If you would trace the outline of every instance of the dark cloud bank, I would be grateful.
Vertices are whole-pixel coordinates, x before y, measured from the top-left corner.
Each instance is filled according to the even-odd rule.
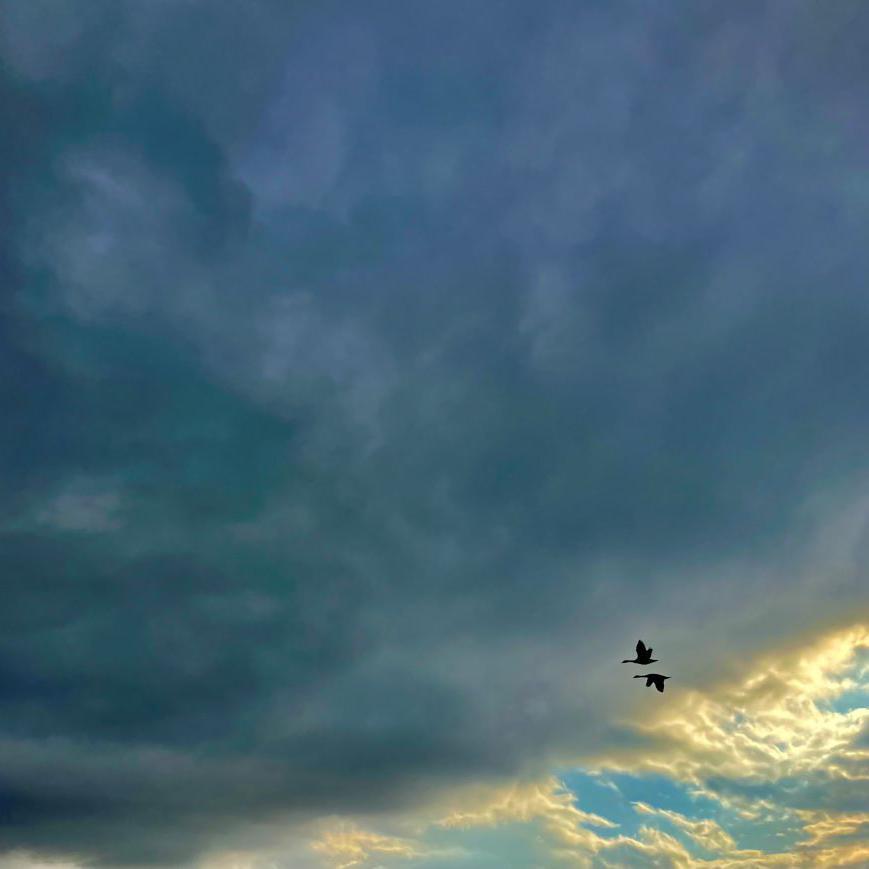
[[[386,807],[453,780],[504,773],[619,738],[607,725],[608,673],[594,675],[599,662],[624,657],[640,628],[664,634],[693,619],[713,644],[765,624],[775,633],[865,602],[852,572],[826,584],[800,584],[791,570],[805,542],[863,479],[869,402],[866,102],[869,11],[863,3],[532,3],[416,3],[46,2],[5,0],[0,17],[2,202],[0,339],[2,436],[0,702],[0,848],[72,854],[104,864],[182,864],[248,821]]]

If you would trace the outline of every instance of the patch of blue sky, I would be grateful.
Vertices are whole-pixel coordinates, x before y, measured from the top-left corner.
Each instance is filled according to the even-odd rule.
[[[590,774],[582,770],[573,770],[562,774],[558,777],[576,797],[575,802],[580,809],[602,815],[620,826],[617,830],[594,829],[602,836],[623,834],[635,835],[641,826],[650,824],[651,817],[636,812],[633,803],[642,802],[654,807],[678,812],[690,818],[715,818],[722,813],[720,805],[713,800],[692,794],[689,787],[662,776],[633,776],[626,774]]]
[[[797,842],[805,838],[803,826],[799,819],[772,815],[753,819],[747,819],[736,816],[728,817],[726,821],[720,821],[723,826],[736,842],[739,848],[758,850],[769,853],[792,850]]]
[[[818,706],[825,711],[843,714],[859,709],[869,708],[869,648],[861,648],[856,651],[855,659],[847,669],[838,674],[842,680],[854,685],[854,687],[844,691],[829,700],[818,702]]]
[[[696,793],[691,785],[678,783],[664,776],[617,774],[591,774],[582,770],[572,770],[561,774],[559,778],[575,797],[575,803],[579,809],[601,815],[619,825],[616,829],[595,828],[595,832],[604,837],[614,837],[618,835],[636,836],[641,826],[653,826],[672,834],[686,845],[693,854],[698,852],[698,846],[685,836],[684,832],[665,818],[637,812],[633,805],[639,801],[655,808],[676,812],[690,819],[710,819],[719,823],[735,840],[739,848],[776,852],[790,849],[804,836],[801,822],[774,813],[754,819],[741,818],[735,810],[726,808],[717,800]],[[768,799],[771,795],[765,792],[762,796]]]
[[[774,808],[780,802],[777,798],[777,790],[784,791],[788,788],[788,783],[769,783],[758,786],[746,785],[731,781],[706,782],[712,791],[719,792],[725,797],[730,795],[740,797],[743,804],[758,811],[758,817],[744,818],[736,812],[719,809],[716,815],[708,815],[719,822],[742,849],[754,849],[769,852],[788,850],[804,837],[803,824],[788,812]]]
[[[824,709],[841,714],[845,714],[856,710],[869,708],[869,686],[863,686],[844,692],[834,699],[823,705]]]

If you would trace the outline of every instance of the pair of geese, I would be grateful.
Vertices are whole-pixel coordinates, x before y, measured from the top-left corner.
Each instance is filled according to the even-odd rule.
[[[652,647],[647,649],[642,640],[638,640],[636,647],[636,659],[624,659],[621,663],[633,663],[641,665],[648,665],[658,660],[651,657],[653,651]],[[633,678],[646,678],[646,688],[654,684],[659,692],[663,693],[665,680],[671,677],[653,673],[635,675]]]

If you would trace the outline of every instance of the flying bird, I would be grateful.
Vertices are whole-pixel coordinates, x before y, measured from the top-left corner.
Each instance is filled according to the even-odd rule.
[[[664,681],[672,677],[657,674],[636,674],[633,678],[646,678],[646,687],[650,687],[653,683],[657,690],[662,693],[664,692]]]
[[[647,665],[658,660],[651,657],[653,650],[652,648],[646,648],[642,640],[638,640],[636,647],[636,659],[624,659],[621,663],[633,663],[643,665]]]

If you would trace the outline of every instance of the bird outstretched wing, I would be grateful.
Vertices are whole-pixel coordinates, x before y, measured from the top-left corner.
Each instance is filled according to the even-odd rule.
[[[637,655],[641,657],[646,653],[646,648],[642,640],[637,641],[636,649]]]
[[[658,674],[652,673],[654,674],[648,674],[647,679],[647,687],[653,684],[660,693],[664,693],[664,687],[665,681],[668,677]]]

